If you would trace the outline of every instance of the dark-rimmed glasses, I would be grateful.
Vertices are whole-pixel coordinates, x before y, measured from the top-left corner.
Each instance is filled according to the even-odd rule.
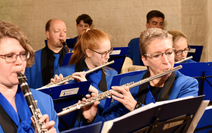
[[[165,54],[167,58],[170,58],[172,54],[173,54],[175,49],[174,48],[170,48],[172,49],[169,49],[162,53],[157,53],[149,54],[145,54],[145,56],[149,57],[156,61],[159,60],[161,60],[163,55]]]
[[[0,55],[0,58],[6,59],[4,60],[8,63],[11,63],[16,61],[18,56],[19,56],[22,61],[26,61],[28,58],[29,60],[30,54],[28,51],[24,51],[22,52],[18,53],[20,54],[9,53],[11,54]]]
[[[107,55],[108,53],[109,55],[113,52],[113,48],[112,48],[109,50],[104,52],[100,52],[90,49],[92,51],[97,53],[101,55],[102,58],[105,58]]]
[[[178,56],[183,54],[184,53],[188,53],[190,49],[191,48],[184,48],[186,49],[182,50],[175,51],[175,54]]]

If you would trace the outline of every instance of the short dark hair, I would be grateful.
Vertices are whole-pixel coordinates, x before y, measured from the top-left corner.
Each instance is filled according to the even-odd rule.
[[[47,31],[49,31],[50,25],[52,19],[51,19],[49,20],[48,21],[46,24],[45,29]]]
[[[81,20],[85,21],[83,22],[89,24],[89,26],[91,26],[93,21],[90,16],[86,14],[81,14],[83,15],[78,16],[76,20],[77,26],[79,24]]]
[[[147,23],[150,23],[150,20],[154,17],[160,17],[164,20],[165,19],[165,15],[161,12],[157,10],[152,10],[149,12],[148,13],[146,16],[147,19]]]

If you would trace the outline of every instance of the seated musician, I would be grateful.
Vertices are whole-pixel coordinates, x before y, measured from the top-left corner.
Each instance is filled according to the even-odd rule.
[[[82,33],[79,37],[77,43],[74,48],[74,52],[70,60],[69,65],[62,67],[61,67],[56,70],[54,79],[51,79],[51,82],[59,81],[63,78],[61,77],[66,77],[70,75],[72,75],[73,78],[78,81],[91,81],[91,85],[88,92],[92,92],[97,94],[110,89],[109,87],[110,87],[112,80],[113,76],[117,74],[117,71],[108,67],[104,67],[103,69],[99,69],[94,72],[90,73],[89,72],[86,76],[84,71],[90,70],[102,65],[108,62],[109,57],[112,50],[109,36],[105,33],[102,31],[94,29],[87,29],[87,30],[82,32]],[[99,107],[103,109],[104,105],[104,101],[102,101]],[[69,82],[69,83],[74,82],[74,80],[70,81]]]
[[[188,44],[186,35],[181,32],[176,30],[173,30],[168,32],[173,36],[172,41],[173,39],[173,48],[175,48],[175,62],[181,61],[182,60],[186,58],[188,54],[190,48]],[[189,60],[184,61],[184,63],[189,63],[196,62],[191,59],[187,59]]]
[[[186,76],[177,71],[174,72],[166,75],[156,79],[148,82],[139,86],[137,86],[129,90],[128,86],[115,86],[111,88],[116,91],[111,91],[113,99],[116,99],[107,110],[101,114],[96,115],[98,109],[95,107],[98,105],[98,101],[93,103],[92,106],[83,107],[84,124],[100,121],[106,121],[121,116],[142,106],[150,103],[159,101],[168,100],[189,96],[198,96],[198,84],[197,80],[191,77]],[[141,55],[142,60],[144,64],[148,69],[148,71],[129,77],[122,78],[120,84],[124,84],[129,83],[133,81],[135,82],[163,72],[167,70],[172,69],[174,65],[174,52],[172,39],[172,35],[168,34],[168,32],[158,28],[150,28],[141,33],[139,42]],[[85,98],[82,99],[85,101]]]
[[[31,133],[38,132],[37,130],[38,124],[34,125],[31,119],[33,114],[31,113],[25,97],[30,95],[30,93],[25,93],[29,95],[24,95],[19,85],[19,81],[18,79],[17,72],[24,73],[26,67],[31,66],[34,62],[34,54],[33,50],[29,44],[29,42],[27,38],[19,28],[12,24],[4,21],[0,21],[0,54],[1,52],[0,59],[0,118],[0,133]],[[34,100],[38,100],[37,107],[43,115],[39,119],[40,123],[44,123],[42,128],[47,129],[47,133],[59,132],[58,127],[58,117],[54,109],[53,102],[50,96],[39,91],[33,89],[31,90]]]

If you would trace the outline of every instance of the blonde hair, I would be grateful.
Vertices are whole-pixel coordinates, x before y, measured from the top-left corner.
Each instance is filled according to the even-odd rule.
[[[139,41],[140,50],[141,56],[145,56],[146,52],[146,48],[153,40],[158,39],[169,39],[172,43],[172,35],[167,32],[167,31],[157,28],[150,28],[142,32],[141,33]]]

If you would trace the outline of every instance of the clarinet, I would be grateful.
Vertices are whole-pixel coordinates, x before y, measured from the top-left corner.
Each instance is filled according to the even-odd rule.
[[[38,131],[38,133],[43,133],[47,132],[47,129],[42,129],[42,126],[44,123],[39,122],[39,119],[42,115],[40,111],[41,110],[37,108],[37,101],[35,101],[32,95],[32,93],[29,87],[27,82],[26,82],[27,80],[25,75],[20,72],[17,72],[18,78],[21,88],[22,91],[27,102],[32,114],[32,117],[35,123],[35,125]]]
[[[92,104],[96,101],[99,101],[107,98],[111,98],[112,95],[110,91],[106,91],[102,93],[97,95],[96,97],[92,97],[88,99],[87,98],[85,102],[81,101],[82,102],[78,103],[75,104],[62,109],[64,111],[62,111],[56,114],[59,116],[61,116],[74,111],[81,108]],[[137,86],[145,83],[158,78],[173,72],[182,68],[182,65],[180,65],[176,67],[172,69],[171,69],[159,74],[155,75],[151,77],[147,78],[144,79],[134,83],[134,82],[126,84],[129,88],[129,89],[133,88]]]

